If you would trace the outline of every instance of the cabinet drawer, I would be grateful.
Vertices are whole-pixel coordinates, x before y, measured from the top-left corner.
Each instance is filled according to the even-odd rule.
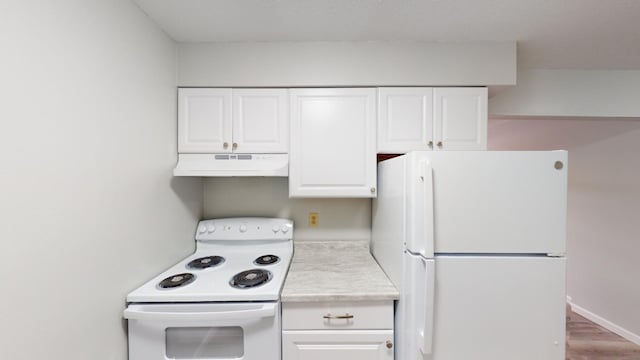
[[[282,303],[283,330],[312,330],[316,329],[325,330],[356,329],[393,329],[393,301],[377,301],[373,302],[354,302]]]
[[[394,360],[394,334],[392,330],[377,330],[325,331],[316,330],[314,331],[283,331],[283,360],[303,360],[320,359],[343,360]]]

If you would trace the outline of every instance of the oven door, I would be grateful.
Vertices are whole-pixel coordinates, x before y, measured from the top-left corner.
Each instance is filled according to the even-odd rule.
[[[281,336],[279,302],[267,303],[201,303],[179,304],[130,304],[124,312],[124,317],[128,319],[129,339],[129,360],[163,360],[167,359],[184,360],[192,359],[209,360],[280,360]]]

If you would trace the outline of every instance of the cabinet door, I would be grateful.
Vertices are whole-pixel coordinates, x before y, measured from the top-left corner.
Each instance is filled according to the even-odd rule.
[[[232,147],[235,152],[246,153],[288,153],[288,131],[289,127],[288,116],[288,90],[284,89],[233,89],[233,142]]]
[[[405,88],[379,88],[377,147],[377,153],[404,153],[414,150],[431,150],[433,146],[433,88],[414,88],[409,87]]]
[[[231,89],[211,88],[179,88],[178,93],[178,153],[211,153],[230,152],[232,132],[231,123]]]
[[[434,142],[436,150],[486,150],[487,128],[487,88],[434,88]]]
[[[283,331],[283,360],[324,360],[328,359],[335,360],[393,360],[394,356],[393,341],[393,330],[375,331],[339,331],[312,330],[310,331]]]
[[[300,89],[290,90],[291,116],[291,134],[289,192],[290,197],[374,197],[376,193],[375,110],[376,89],[368,88],[356,89]]]

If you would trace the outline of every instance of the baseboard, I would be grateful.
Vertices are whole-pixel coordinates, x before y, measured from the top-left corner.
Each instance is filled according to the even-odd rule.
[[[571,307],[572,311],[599,325],[612,332],[640,346],[640,335],[634,333],[584,308],[572,302],[570,297],[567,297],[568,302]]]

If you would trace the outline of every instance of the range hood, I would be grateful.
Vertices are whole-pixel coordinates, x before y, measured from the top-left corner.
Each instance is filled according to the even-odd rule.
[[[178,154],[178,162],[173,171],[174,176],[226,177],[239,176],[280,176],[284,177],[288,176],[288,154],[233,154]]]

